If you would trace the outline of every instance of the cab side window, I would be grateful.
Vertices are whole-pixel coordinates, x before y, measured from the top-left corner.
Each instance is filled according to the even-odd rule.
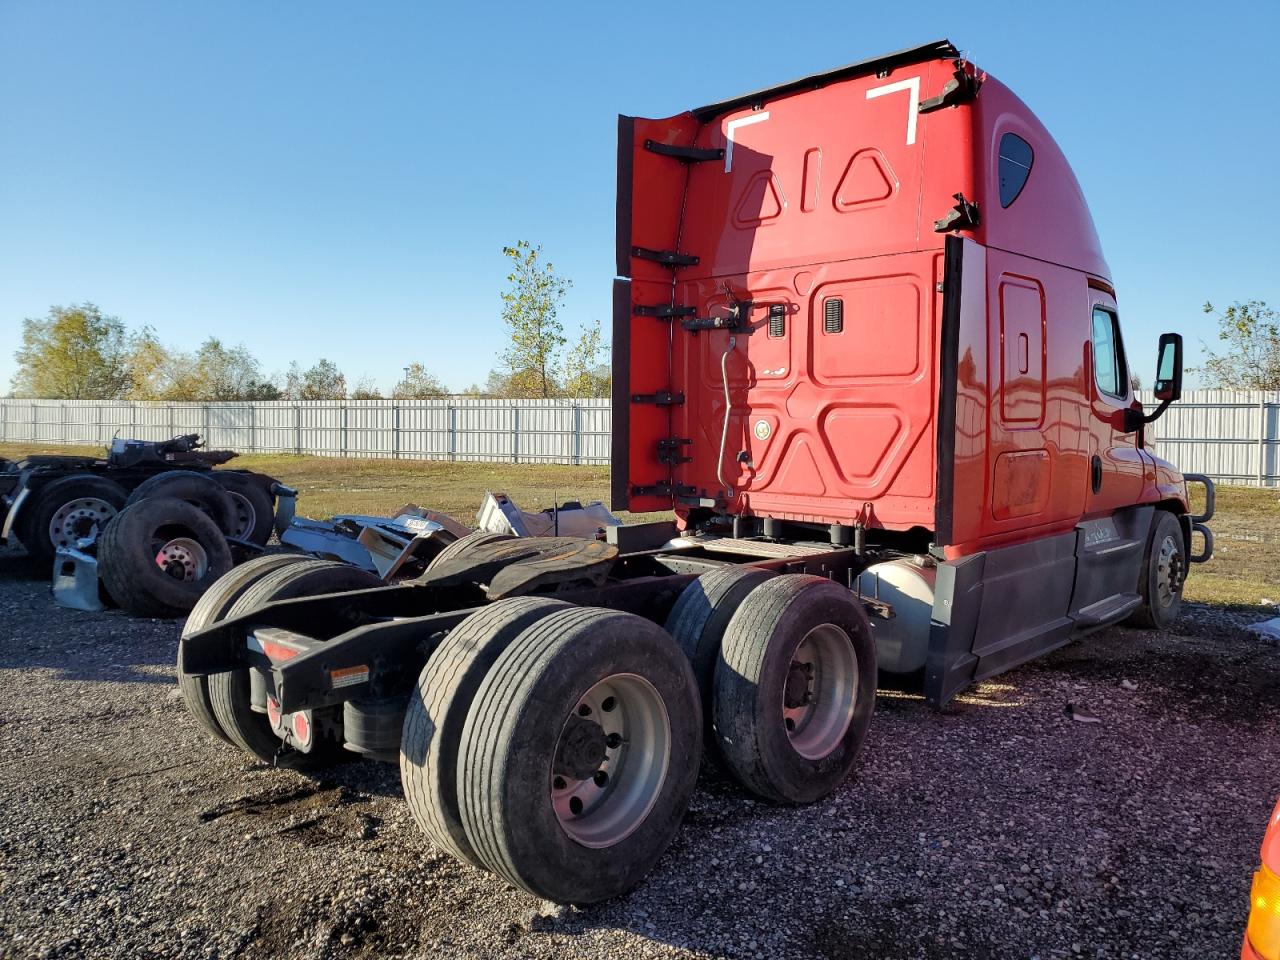
[[[1095,307],[1092,316],[1092,336],[1095,380],[1100,391],[1112,397],[1122,399],[1128,396],[1129,388],[1129,379],[1116,315],[1101,307]]]

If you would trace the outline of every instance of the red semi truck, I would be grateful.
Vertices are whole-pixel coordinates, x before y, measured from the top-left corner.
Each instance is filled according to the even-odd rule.
[[[637,884],[667,846],[689,801],[704,743],[747,790],[771,802],[808,803],[832,791],[854,767],[871,719],[879,671],[920,676],[927,701],[940,707],[967,685],[1125,617],[1156,627],[1176,617],[1188,563],[1210,555],[1211,483],[1204,514],[1191,515],[1186,478],[1150,452],[1144,426],[1181,392],[1181,339],[1161,337],[1154,413],[1145,413],[1131,390],[1114,289],[1080,189],[1054,140],[1011,92],[939,41],[656,121],[621,117],[614,335],[613,504],[634,511],[674,510],[676,521],[610,527],[606,540],[469,536],[447,546],[417,580],[381,587],[353,567],[271,556],[236,569],[208,592],[188,622],[179,653],[180,682],[192,716],[211,733],[266,761],[314,769],[344,749],[398,763],[416,821],[436,845],[541,897],[580,904],[614,896]]]

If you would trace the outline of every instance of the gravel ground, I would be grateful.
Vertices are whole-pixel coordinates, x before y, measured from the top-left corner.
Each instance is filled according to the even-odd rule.
[[[1258,844],[1280,782],[1274,761],[1280,741],[1280,649],[1248,638],[1239,627],[1260,617],[1195,606],[1169,634],[1110,629],[979,688],[940,715],[909,694],[882,692],[865,756],[854,777],[826,802],[808,808],[780,808],[748,800],[715,772],[706,772],[678,840],[646,884],[626,899],[585,910],[555,910],[431,849],[408,816],[394,767],[355,761],[318,780],[258,765],[202,735],[188,720],[171,677],[179,624],[60,610],[12,554],[0,557],[0,957],[344,958],[349,957],[689,957],[828,958],[1228,957],[1237,955]],[[1087,709],[1099,723],[1070,720],[1067,703]]]

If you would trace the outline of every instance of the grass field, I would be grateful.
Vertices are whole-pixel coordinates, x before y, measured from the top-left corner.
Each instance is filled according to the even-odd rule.
[[[609,468],[605,466],[578,467],[555,465],[326,458],[294,455],[246,455],[236,459],[233,465],[266,473],[299,490],[299,513],[322,519],[336,513],[390,514],[408,502],[440,510],[468,523],[474,517],[484,491],[507,492],[524,510],[537,511],[567,500],[608,500]],[[1219,486],[1216,515],[1211,524],[1217,539],[1214,560],[1193,568],[1185,590],[1188,600],[1227,605],[1255,605],[1267,600],[1280,603],[1280,490]],[[17,459],[28,453],[100,453],[96,448],[0,444],[0,457]]]

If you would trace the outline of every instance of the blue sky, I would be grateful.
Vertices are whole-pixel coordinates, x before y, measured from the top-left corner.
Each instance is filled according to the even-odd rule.
[[[616,114],[662,115],[865,57],[946,36],[1021,94],[1062,144],[1088,196],[1117,285],[1133,369],[1149,383],[1157,333],[1173,328],[1186,334],[1192,361],[1213,332],[1198,308],[1206,300],[1263,298],[1280,307],[1280,123],[1273,47],[1280,21],[1275,3],[863,4],[456,4],[438,10],[425,3],[29,3],[0,0],[0,391],[8,388],[21,318],[43,314],[49,306],[90,299],[133,326],[152,325],[164,341],[189,349],[211,334],[247,345],[272,372],[328,356],[353,380],[369,374],[386,389],[410,360],[420,360],[457,390],[484,378],[502,344],[499,294],[505,273],[501,247],[523,237],[540,243],[575,284],[563,315],[569,328],[611,309]]]

